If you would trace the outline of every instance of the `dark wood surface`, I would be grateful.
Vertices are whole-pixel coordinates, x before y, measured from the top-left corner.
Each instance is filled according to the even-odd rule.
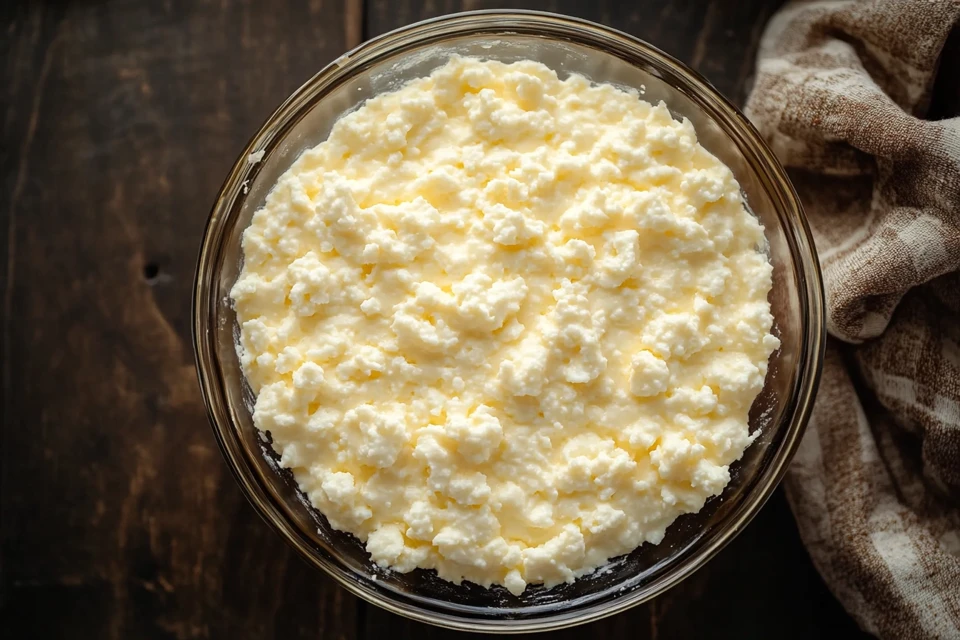
[[[0,8],[2,82],[0,158],[0,297],[2,301],[2,466],[0,470],[0,628],[15,638],[452,638],[455,634],[406,621],[357,600],[295,557],[247,505],[217,450],[199,395],[190,340],[190,299],[195,258],[206,217],[222,179],[248,138],[278,103],[323,65],[363,39],[418,19],[458,10],[501,5],[559,11],[603,22],[645,38],[696,67],[733,101],[744,102],[762,26],[776,8],[777,1],[566,0],[520,3],[365,0],[94,0],[6,2]],[[785,500],[779,492],[753,523],[708,566],[667,594],[620,616],[556,635],[565,637],[656,638],[713,636],[807,638],[835,630],[849,637],[858,632],[817,576],[798,538]]]

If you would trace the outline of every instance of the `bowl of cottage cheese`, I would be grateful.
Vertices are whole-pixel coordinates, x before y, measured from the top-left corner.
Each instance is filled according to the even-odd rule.
[[[536,13],[475,12],[427,21],[371,41],[335,61],[289,98],[257,134],[227,179],[210,219],[200,257],[195,295],[195,339],[201,384],[222,451],[254,506],[305,558],[361,597],[405,616],[450,627],[503,631],[542,630],[591,620],[653,597],[699,567],[748,522],[776,486],[801,436],[819,373],[823,342],[822,288],[812,241],[795,194],[777,160],[744,118],[703,80],[658,50],[621,33],[575,19]]]

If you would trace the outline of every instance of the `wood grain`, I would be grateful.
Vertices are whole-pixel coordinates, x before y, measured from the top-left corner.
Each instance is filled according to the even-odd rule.
[[[198,392],[189,331],[192,276],[201,233],[220,182],[249,136],[289,92],[345,49],[345,4],[331,1],[244,2],[115,0],[108,2],[38,2],[16,6],[4,28],[9,54],[4,58],[3,191],[5,241],[2,511],[3,606],[19,637],[161,638],[222,637],[354,637],[355,600],[297,560],[249,509],[217,451]]]
[[[554,10],[593,19],[636,34],[689,62],[738,103],[744,100],[762,26],[779,2],[560,0],[540,2],[336,0],[54,0],[4,3],[0,10],[3,110],[0,156],[0,275],[3,425],[0,435],[0,624],[18,638],[469,638],[403,620],[360,602],[294,557],[247,505],[217,452],[197,388],[189,335],[192,276],[201,233],[219,184],[246,141],[275,106],[315,71],[360,40],[421,18],[464,9],[504,6]],[[855,628],[823,586],[800,545],[787,506],[779,493],[751,526],[703,570],[655,602],[587,627],[555,634],[566,639],[600,633],[617,639],[715,635],[811,637],[833,628],[853,636]]]

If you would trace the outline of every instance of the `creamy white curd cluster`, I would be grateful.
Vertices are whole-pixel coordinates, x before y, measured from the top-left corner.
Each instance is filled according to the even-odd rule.
[[[529,61],[510,64],[455,57],[430,75],[367,102],[338,121],[326,141],[303,154],[279,180],[243,235],[244,268],[231,293],[241,328],[239,351],[246,376],[257,397],[254,418],[310,500],[335,528],[356,534],[378,564],[400,571],[429,567],[448,580],[503,585],[517,595],[529,584],[568,582],[645,543],[657,544],[678,515],[697,511],[729,482],[728,466],[750,445],[747,412],[764,383],[768,358],[779,342],[771,334],[771,266],[762,251],[763,228],[745,208],[732,171],[699,145],[692,123],[673,119],[665,105],[650,105],[634,93],[572,75],[562,80],[545,65]]]

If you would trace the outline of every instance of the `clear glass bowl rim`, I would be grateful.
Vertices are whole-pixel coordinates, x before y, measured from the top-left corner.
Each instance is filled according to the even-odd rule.
[[[452,629],[510,633],[552,630],[582,624],[620,612],[659,595],[696,571],[733,539],[752,519],[777,487],[799,444],[809,416],[820,375],[825,344],[824,292],[814,243],[798,197],[782,166],[748,119],[701,76],[657,48],[633,36],[590,21],[547,12],[516,10],[483,10],[451,14],[411,24],[364,42],[327,65],[286,99],[251,138],[222,185],[206,225],[197,263],[192,310],[194,351],[202,395],[221,452],[243,492],[258,514],[307,562],[325,572],[351,593],[387,610],[412,619]],[[559,39],[603,50],[635,64],[642,63],[666,72],[681,82],[673,86],[687,94],[758,160],[772,196],[789,212],[787,235],[797,267],[804,332],[798,363],[801,373],[796,392],[785,414],[792,418],[777,427],[787,429],[771,463],[762,470],[752,493],[710,539],[653,584],[639,588],[626,596],[602,599],[580,610],[563,611],[527,619],[477,619],[427,610],[378,591],[309,543],[284,514],[280,504],[253,466],[236,430],[224,387],[224,378],[214,339],[216,307],[222,294],[216,286],[224,243],[242,200],[241,192],[251,168],[247,157],[256,149],[264,149],[279,140],[301,115],[348,78],[360,73],[385,57],[463,35],[506,35],[530,35]]]

